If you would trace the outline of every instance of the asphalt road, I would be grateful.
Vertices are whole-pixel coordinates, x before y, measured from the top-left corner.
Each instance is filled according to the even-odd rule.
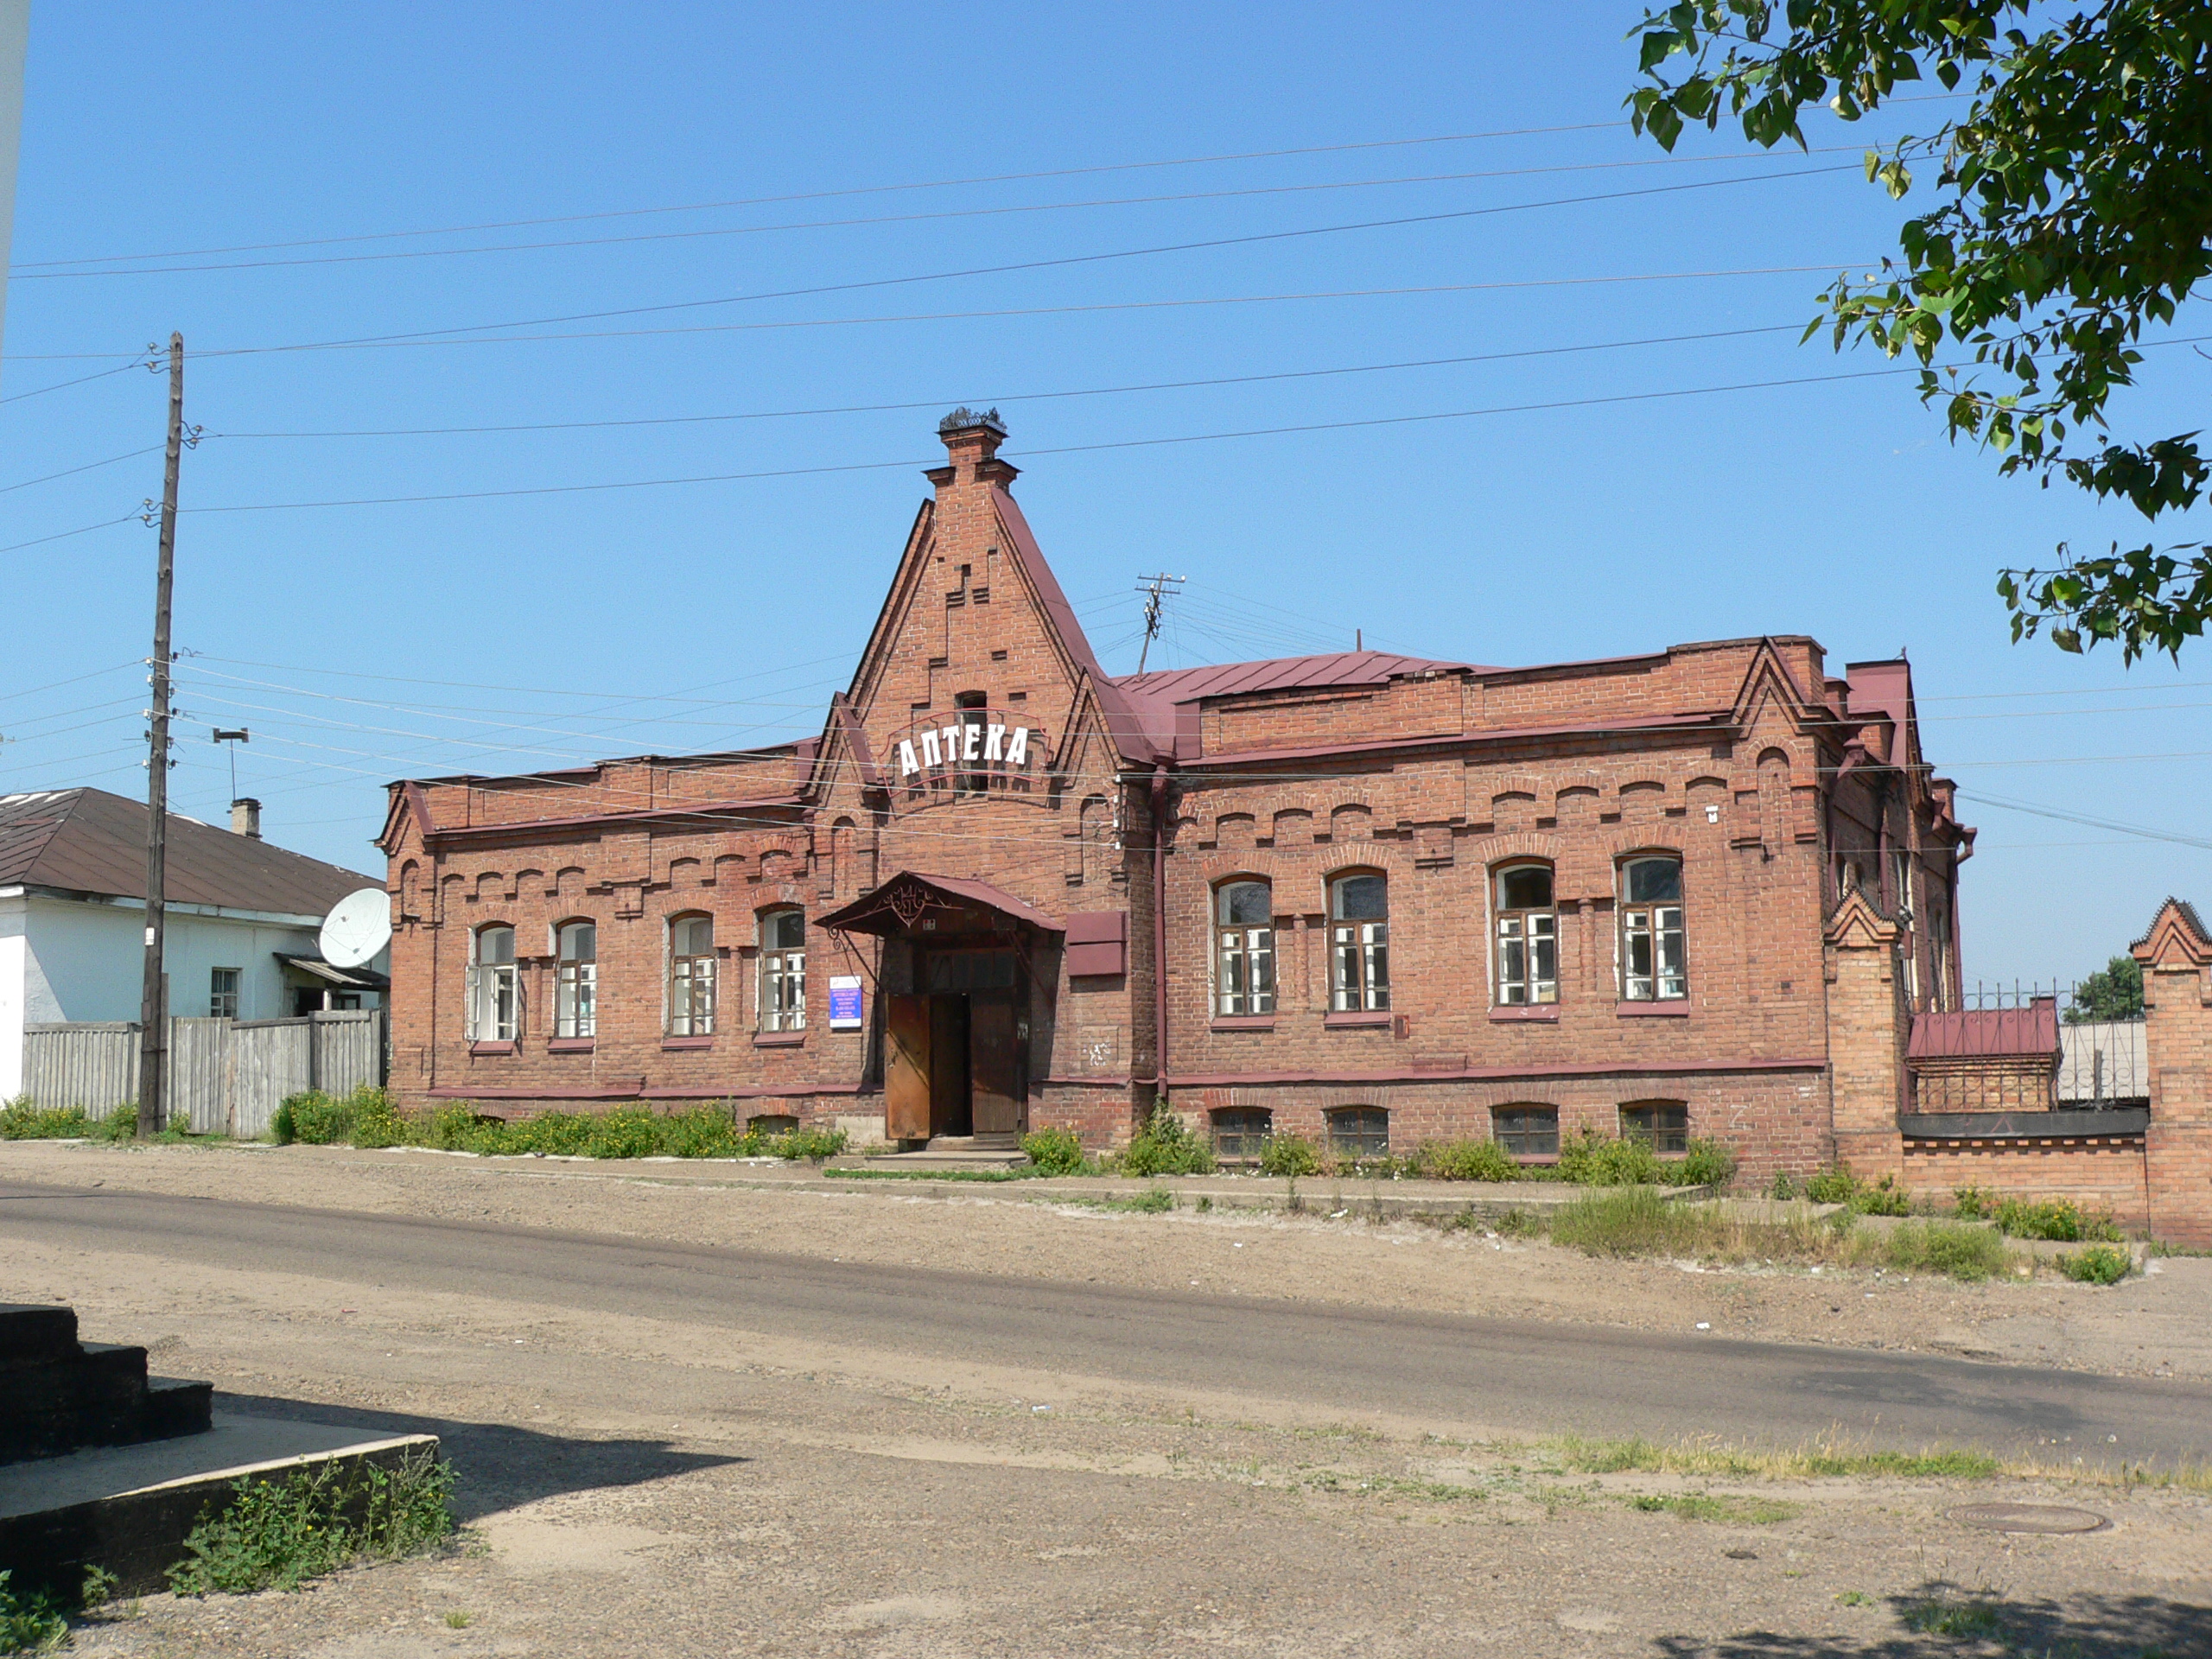
[[[869,1265],[588,1234],[176,1197],[0,1183],[0,1265],[7,1240],[158,1257],[171,1272],[180,1262],[225,1262],[347,1283],[519,1300],[926,1357],[1230,1392],[1299,1404],[1537,1433],[1720,1438],[1790,1446],[1836,1435],[1854,1445],[1912,1449],[1939,1444],[2089,1462],[2201,1460],[2212,1454],[2212,1388],[2198,1382],[2111,1377],[1835,1348],[1661,1336],[1594,1327],[1318,1306]]]

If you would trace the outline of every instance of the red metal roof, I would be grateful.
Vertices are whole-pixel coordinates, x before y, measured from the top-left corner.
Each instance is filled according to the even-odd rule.
[[[0,885],[23,885],[117,897],[145,898],[148,809],[145,804],[93,788],[0,797]],[[320,918],[345,894],[383,881],[176,814],[169,814],[167,834],[166,893],[168,901]]]
[[[2061,1046],[2055,998],[2036,998],[2026,1007],[1923,1013],[1913,1016],[1908,1050],[1908,1058],[1990,1057],[2056,1058]]]
[[[874,919],[888,899],[888,890],[901,881],[916,883],[944,894],[984,906],[1047,932],[1062,933],[1065,925],[1018,897],[984,881],[902,870],[852,903],[819,919],[813,925],[834,931],[875,931],[857,927],[858,924]]]
[[[1113,683],[1125,691],[1173,703],[1192,702],[1201,698],[1298,689],[1382,684],[1394,678],[1428,673],[1476,669],[1476,665],[1365,650],[1169,670],[1121,677]]]

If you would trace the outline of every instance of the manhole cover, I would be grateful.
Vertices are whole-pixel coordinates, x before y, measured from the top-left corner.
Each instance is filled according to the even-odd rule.
[[[2108,1519],[2088,1510],[2061,1506],[2028,1503],[1991,1503],[1962,1507],[1948,1512],[1952,1520],[1980,1529],[2011,1533],[2060,1534],[2089,1532],[2109,1527]]]

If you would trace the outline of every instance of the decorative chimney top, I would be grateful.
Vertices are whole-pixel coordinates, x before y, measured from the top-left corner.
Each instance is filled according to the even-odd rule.
[[[956,434],[979,429],[988,430],[1003,441],[1008,431],[997,409],[994,408],[986,412],[973,410],[963,405],[947,415],[939,422],[938,431],[941,437],[949,437]]]
[[[260,822],[261,802],[251,798],[241,798],[232,802],[231,830],[233,833],[258,840],[262,835]]]

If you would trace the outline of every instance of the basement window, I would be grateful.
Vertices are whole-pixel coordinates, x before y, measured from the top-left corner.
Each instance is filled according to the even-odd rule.
[[[1671,1102],[1646,1102],[1622,1105],[1619,1114],[1623,1138],[1643,1141],[1659,1154],[1681,1154],[1688,1152],[1688,1129],[1686,1103]]]
[[[1516,1158],[1555,1158],[1559,1150],[1558,1112],[1555,1107],[1535,1105],[1514,1105],[1493,1109],[1493,1138],[1501,1149]]]
[[[1233,1162],[1257,1162],[1271,1132],[1272,1112],[1264,1109],[1226,1109],[1212,1112],[1211,1122],[1214,1152],[1219,1160]]]
[[[1367,1105],[1333,1109],[1326,1114],[1330,1147],[1340,1155],[1355,1159],[1382,1158],[1389,1153],[1389,1112],[1383,1109]]]

